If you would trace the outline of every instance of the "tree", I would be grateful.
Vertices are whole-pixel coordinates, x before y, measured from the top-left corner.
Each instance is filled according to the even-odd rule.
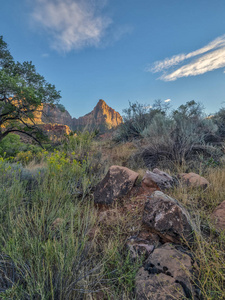
[[[0,141],[11,132],[17,132],[28,135],[41,145],[40,142],[44,135],[41,129],[35,123],[34,117],[36,113],[41,106],[41,104],[47,103],[53,105],[59,101],[60,97],[60,92],[56,90],[55,86],[47,82],[44,77],[37,73],[35,66],[30,62],[25,61],[24,63],[15,62],[2,36],[0,36]]]

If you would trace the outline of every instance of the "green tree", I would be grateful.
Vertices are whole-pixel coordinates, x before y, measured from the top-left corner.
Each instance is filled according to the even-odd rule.
[[[27,135],[31,137],[40,144],[40,142],[44,135],[41,129],[35,123],[34,117],[36,112],[40,108],[42,103],[55,104],[60,100],[60,92],[56,90],[55,86],[47,82],[44,77],[37,73],[35,66],[30,62],[25,61],[24,63],[15,62],[9,50],[6,42],[4,41],[2,36],[0,36],[0,141],[11,132],[19,132]]]

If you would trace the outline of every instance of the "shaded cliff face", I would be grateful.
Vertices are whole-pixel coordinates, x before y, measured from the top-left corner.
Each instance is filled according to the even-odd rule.
[[[59,108],[50,106],[51,105],[44,105],[43,108],[41,119],[44,124],[49,123],[65,125],[70,126],[68,127],[72,128],[72,118],[68,111],[61,111]]]
[[[86,127],[88,128],[109,129],[116,127],[122,123],[122,118],[120,114],[106,104],[104,100],[99,100],[99,101],[93,110],[89,113],[84,116],[77,119],[76,118],[72,118],[68,111],[61,111],[59,108],[44,104],[38,110],[35,114],[35,120],[36,124],[55,124],[65,125],[69,126],[71,130],[78,130],[82,129]]]
[[[76,129],[80,129],[86,126],[94,128],[107,129],[112,129],[110,128],[116,127],[122,123],[122,118],[120,114],[106,104],[105,101],[101,99],[92,111],[84,116],[77,119],[73,118],[72,128]]]

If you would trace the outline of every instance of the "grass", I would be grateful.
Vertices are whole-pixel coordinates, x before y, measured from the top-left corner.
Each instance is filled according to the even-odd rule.
[[[97,209],[93,204],[93,188],[105,173],[107,165],[118,164],[130,167],[130,158],[135,152],[135,145],[130,143],[116,145],[109,142],[85,142],[91,138],[86,135],[83,140],[81,135],[74,141],[72,136],[61,149],[52,153],[45,152],[36,159],[22,160],[23,164],[9,163],[5,158],[0,160],[1,183],[0,197],[0,299],[39,299],[43,300],[58,299],[135,299],[135,276],[142,263],[142,257],[134,262],[131,257],[126,245],[127,238],[137,233],[141,227],[141,209],[126,210],[126,199],[112,206],[108,212],[103,209]],[[200,168],[199,172],[209,180],[210,185],[205,191],[180,185],[173,190],[168,191],[169,195],[180,201],[188,210],[198,229],[196,237],[196,244],[191,248],[196,260],[195,267],[197,271],[196,282],[202,292],[204,299],[225,299],[225,234],[217,232],[211,221],[210,216],[215,207],[225,199],[225,166]],[[133,168],[143,175],[145,170],[137,164]],[[181,172],[185,169],[174,165],[172,169]],[[135,199],[129,199],[129,204],[135,203]],[[99,155],[100,149],[103,155]]]
[[[182,185],[169,192],[169,195],[180,201],[187,209],[191,215],[191,217],[197,227],[196,241],[192,249],[196,262],[195,266],[197,270],[197,274],[196,283],[202,292],[204,299],[212,300],[215,299],[225,299],[225,232],[218,232],[214,226],[213,222],[210,216],[215,208],[225,199],[225,192],[224,188],[225,182],[225,167],[223,166],[219,168],[208,168],[203,176],[210,182],[210,186],[205,190],[183,186]]]

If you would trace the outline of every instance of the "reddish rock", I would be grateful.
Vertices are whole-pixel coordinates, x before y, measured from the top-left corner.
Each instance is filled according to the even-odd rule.
[[[66,125],[73,130],[82,129],[86,127],[110,129],[119,125],[123,122],[121,115],[113,109],[107,105],[104,100],[99,100],[99,101],[93,110],[89,113],[77,119],[72,117],[67,110],[61,110],[55,105],[46,104],[42,104],[35,113],[34,119],[36,124],[55,124]]]
[[[139,174],[125,167],[115,166],[111,166],[108,172],[105,177],[96,187],[94,194],[94,200],[95,204],[104,204],[108,205],[113,203],[114,200],[127,194],[132,188],[139,175]]]
[[[154,300],[191,299],[196,299],[196,293],[194,288],[191,282],[193,270],[192,265],[192,261],[191,257],[187,254],[183,252],[178,251],[173,245],[169,244],[164,244],[164,245],[154,250],[147,260],[144,267],[139,270],[136,276],[136,300],[145,300],[149,299]]]
[[[108,129],[110,129],[119,125],[123,122],[121,115],[113,109],[107,105],[105,101],[101,99],[99,101],[93,110],[89,113],[84,116],[77,119],[73,118],[73,127],[76,128],[89,126],[94,127],[104,127]]]
[[[149,229],[156,233],[166,242],[170,241],[176,243],[181,243],[184,238],[188,242],[193,242],[193,230],[188,212],[181,205],[178,201],[170,197],[159,191],[156,191],[149,197],[145,205],[143,217],[143,223],[148,226]]]
[[[211,218],[215,225],[218,230],[225,230],[225,201],[223,201],[214,211],[212,214]]]
[[[148,171],[147,170],[142,180],[142,186],[145,190],[149,190],[151,193],[153,189],[157,190],[165,190],[173,187],[174,185],[174,181],[173,177],[166,173],[156,168],[152,171],[154,172]]]
[[[56,135],[54,136],[61,137],[65,135],[69,135],[70,131],[71,132],[70,128],[66,125],[54,124],[52,124],[48,123],[50,124],[45,124],[39,125],[43,131],[47,133],[50,137]]]
[[[210,185],[209,184],[208,180],[207,180],[203,177],[195,173],[191,173],[193,172],[189,173],[183,173],[179,174],[179,177],[183,183],[187,184],[188,186],[197,187],[205,188]]]

